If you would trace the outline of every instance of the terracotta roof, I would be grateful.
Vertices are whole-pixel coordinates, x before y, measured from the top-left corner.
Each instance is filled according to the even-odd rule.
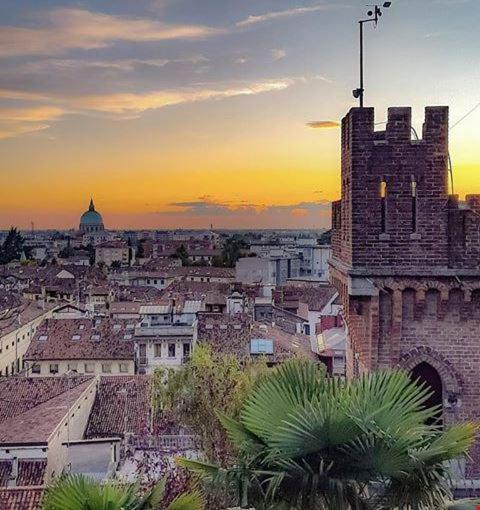
[[[152,432],[175,433],[174,425],[167,420],[156,418],[151,421],[150,376],[136,375],[134,376],[101,376],[94,403],[90,415],[85,435],[86,439],[102,437],[123,436],[126,430],[137,435],[144,435],[149,433],[150,423],[154,424]]]
[[[18,474],[15,481],[15,486],[36,486],[44,484],[44,478],[47,465],[47,459],[22,459],[24,458],[18,460]],[[7,487],[12,471],[13,460],[2,460],[0,463],[0,487]]]
[[[116,302],[110,303],[109,311],[110,315],[119,314],[138,314],[142,303],[133,301],[129,302],[130,301],[124,301],[122,302]]]
[[[206,266],[187,266],[185,267],[178,267],[167,270],[168,274],[176,276],[187,277],[199,277],[222,278],[227,278],[233,281],[235,278],[235,269],[231,268],[216,267]]]
[[[7,488],[0,489],[0,508],[3,510],[39,510],[44,489],[43,487],[13,487]]]
[[[75,377],[12,377],[4,379],[0,382],[0,424],[9,419],[17,416],[41,404],[50,400],[63,393],[69,389],[91,380],[92,376],[77,376]]]
[[[331,285],[301,286],[288,285],[280,287],[274,291],[275,305],[288,308],[290,303],[294,305],[297,302],[303,303],[307,304],[310,311],[319,311],[323,309],[335,295],[337,292],[335,288]]]
[[[4,336],[9,333],[16,330],[20,326],[27,324],[37,318],[42,316],[50,310],[54,309],[57,305],[48,303],[42,306],[37,302],[33,302],[23,299],[22,300],[22,304],[5,315],[0,320],[0,337]]]
[[[311,349],[309,337],[305,335],[287,333],[278,327],[270,326],[253,321],[249,315],[243,314],[230,315],[215,313],[202,313],[198,315],[197,330],[199,343],[209,343],[217,353],[234,354],[240,358],[250,356],[251,340],[256,339],[272,340],[273,350],[273,355],[267,355],[267,359],[276,362],[299,355],[317,359]]]
[[[53,432],[62,420],[70,407],[76,402],[93,381],[88,380],[87,381],[77,385],[58,395],[25,411],[5,420],[0,423],[0,443],[14,444],[35,443],[46,443]]]
[[[128,360],[134,358],[134,344],[132,339],[125,337],[132,334],[132,329],[128,329],[126,325],[135,325],[134,320],[124,320],[109,318],[97,319],[69,319],[45,320],[37,330],[24,357],[27,360],[106,360],[115,359]]]

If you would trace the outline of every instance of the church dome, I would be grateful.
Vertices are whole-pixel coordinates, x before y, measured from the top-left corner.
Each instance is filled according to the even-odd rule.
[[[90,201],[89,210],[82,214],[80,221],[80,232],[95,232],[104,230],[104,226],[103,221],[101,214],[96,211],[94,205],[93,199]]]

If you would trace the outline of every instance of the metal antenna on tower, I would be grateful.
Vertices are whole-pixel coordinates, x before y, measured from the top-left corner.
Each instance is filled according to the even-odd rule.
[[[366,13],[369,18],[359,21],[360,35],[360,87],[353,90],[353,96],[359,100],[360,107],[364,108],[364,90],[365,92],[364,83],[364,24],[373,22],[376,27],[382,14],[382,8],[389,8],[393,2],[389,1],[385,1],[382,6],[376,4],[367,6],[374,7]]]

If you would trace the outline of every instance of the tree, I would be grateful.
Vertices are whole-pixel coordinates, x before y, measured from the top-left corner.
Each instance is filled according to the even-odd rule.
[[[121,484],[117,482],[109,482],[101,484],[92,479],[81,475],[76,474],[58,478],[46,491],[43,499],[42,510],[200,510],[204,510],[203,497],[199,492],[186,493],[179,496],[167,506],[162,504],[165,490],[165,480],[158,482],[151,490],[141,495],[140,484]]]
[[[236,262],[240,258],[242,249],[246,249],[248,245],[240,235],[236,234],[227,238],[223,246],[222,253],[223,266],[228,267],[235,267]]]
[[[318,244],[323,245],[329,245],[331,244],[331,240],[332,230],[330,229],[321,234],[318,240]]]
[[[18,232],[17,228],[12,227],[8,233],[5,239],[3,244],[0,249],[0,264],[6,264],[14,260],[19,260],[22,254],[24,246],[24,240],[20,233]]]
[[[195,349],[187,363],[178,370],[157,369],[154,374],[152,385],[152,395],[154,410],[173,414],[176,421],[192,430],[196,434],[200,436],[203,452],[208,459],[224,465],[231,453],[231,449],[226,432],[218,417],[217,412],[232,418],[237,418],[245,398],[252,387],[266,371],[266,364],[262,361],[248,361],[242,364],[235,355],[216,355],[208,345],[198,345]]]
[[[474,439],[476,427],[471,424],[459,424],[444,430],[426,423],[439,409],[425,407],[430,391],[413,383],[407,373],[396,371],[381,371],[347,382],[325,376],[325,370],[308,361],[294,360],[285,363],[264,377],[248,396],[236,420],[222,414],[221,420],[235,448],[236,460],[227,470],[212,464],[183,460],[181,464],[201,474],[208,480],[223,484],[236,491],[239,503],[255,505],[257,509],[280,508],[300,510],[323,509],[349,510],[424,509],[446,509],[446,501],[450,494],[449,474],[447,462],[465,454]]]
[[[182,244],[181,246],[177,248],[175,252],[172,256],[172,258],[176,258],[181,260],[182,262],[182,266],[189,266],[190,264],[189,254],[188,253],[186,247]]]
[[[142,242],[139,242],[136,253],[136,258],[144,258],[145,254],[144,247]]]

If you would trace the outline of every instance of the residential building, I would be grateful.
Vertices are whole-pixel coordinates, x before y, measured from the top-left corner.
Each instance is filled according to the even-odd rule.
[[[17,303],[11,308],[0,311],[0,377],[6,377],[17,374],[22,372],[24,368],[24,358],[31,341],[37,330],[44,319],[51,317],[55,309],[55,305],[28,301],[24,299],[19,299]]]
[[[59,376],[72,372],[80,374],[93,375],[101,374],[122,375],[135,374],[135,369],[133,336],[136,322],[130,321],[115,320],[108,318],[97,318],[95,319],[69,319],[47,320],[38,328],[24,358],[27,366],[28,374],[32,376]]]
[[[145,305],[140,308],[141,323],[135,329],[136,354],[139,373],[152,373],[156,367],[162,367],[171,368],[178,367],[188,359],[193,347],[193,324],[195,323],[197,314],[202,309],[202,301],[188,301],[178,303],[174,300],[169,300],[153,305]]]
[[[115,263],[119,264],[123,266],[128,266],[134,258],[134,254],[132,248],[120,241],[111,241],[113,242],[102,243],[95,247],[95,263],[98,264],[102,263],[109,267]]]

